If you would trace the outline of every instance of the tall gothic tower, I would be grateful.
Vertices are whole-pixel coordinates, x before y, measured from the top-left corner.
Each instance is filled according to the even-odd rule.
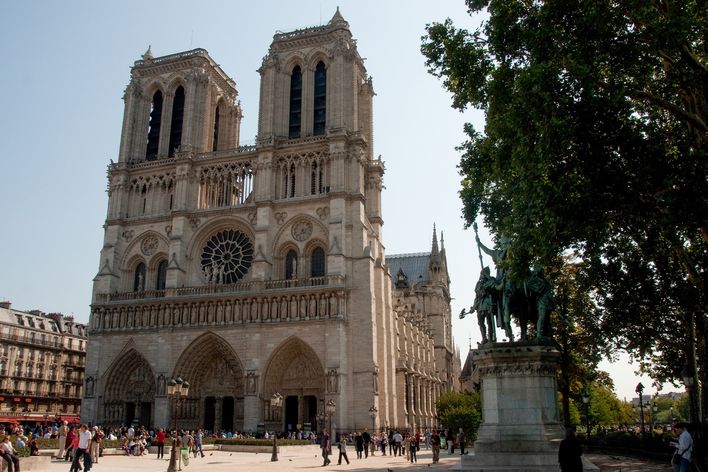
[[[166,427],[175,414],[183,427],[255,431],[260,424],[271,430],[321,427],[326,402],[335,402],[334,426],[349,429],[370,426],[372,411],[376,425],[434,425],[434,402],[444,383],[437,372],[434,337],[392,309],[391,284],[381,239],[381,195],[384,163],[373,158],[372,106],[373,88],[346,21],[337,10],[329,24],[275,35],[262,64],[257,144],[239,147],[240,108],[235,84],[202,48],[155,59],[149,51],[134,65],[124,99],[125,111],[119,160],[109,166],[109,206],[99,272],[94,281],[86,377],[95,387],[85,395],[83,419],[110,424],[132,421]],[[167,380],[180,376],[191,384],[188,398],[178,410],[170,410],[166,390]],[[408,368],[415,369],[418,390],[407,389],[403,380]],[[282,411],[272,412],[268,401],[277,392],[284,397]],[[403,366],[401,355],[412,362]]]

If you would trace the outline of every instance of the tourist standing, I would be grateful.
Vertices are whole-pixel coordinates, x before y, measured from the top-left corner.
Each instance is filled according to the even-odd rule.
[[[97,463],[100,455],[100,449],[102,440],[104,436],[103,432],[97,427],[99,426],[94,426],[90,443],[90,454],[91,460],[93,464]]]
[[[397,431],[393,434],[393,455],[396,456],[400,456],[402,451],[403,436]]]
[[[558,454],[558,461],[560,466],[561,472],[583,472],[582,457],[582,447],[576,436],[576,431],[574,426],[569,426],[566,430],[566,437],[561,441]]]
[[[163,428],[159,428],[158,432],[157,432],[155,437],[155,441],[157,448],[157,460],[164,458],[164,452],[165,438],[166,436]]]
[[[60,459],[64,457],[66,451],[67,443],[67,435],[69,431],[68,425],[67,421],[63,421],[63,422],[58,429],[59,452],[57,458]]]

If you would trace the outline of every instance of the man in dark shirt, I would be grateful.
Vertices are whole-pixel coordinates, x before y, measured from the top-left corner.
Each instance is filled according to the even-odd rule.
[[[558,454],[558,461],[560,466],[561,472],[583,472],[582,457],[582,447],[576,436],[576,430],[574,426],[568,426],[566,430],[566,435],[565,439],[561,441]]]
[[[362,436],[364,443],[364,457],[368,459],[368,451],[370,446],[371,438],[371,437],[367,430],[365,429],[362,435]]]

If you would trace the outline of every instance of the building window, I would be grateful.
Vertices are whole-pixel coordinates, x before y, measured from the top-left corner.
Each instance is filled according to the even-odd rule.
[[[169,157],[174,156],[175,150],[177,148],[181,145],[185,99],[184,87],[180,86],[176,89],[173,101],[172,117],[171,121],[170,134],[168,153]]]
[[[153,96],[149,124],[147,145],[146,154],[146,160],[150,161],[156,159],[158,154],[160,133],[163,98],[162,92],[158,90]]]
[[[157,290],[164,290],[166,285],[167,266],[168,264],[167,260],[162,260],[159,264],[157,270],[157,275],[156,286],[155,286]]]
[[[296,172],[294,164],[292,164],[290,168],[289,177],[289,185],[290,183],[289,196],[291,198],[295,196],[296,176]]]
[[[22,326],[24,326],[24,320],[22,316],[18,315],[16,315],[16,319],[18,324]]]
[[[217,151],[218,147],[219,133],[219,128],[220,110],[219,106],[217,106],[215,112],[214,121],[213,138],[213,142],[212,151]]]
[[[239,230],[227,229],[216,233],[206,244],[201,255],[201,263],[202,271],[209,283],[220,284],[229,284],[236,283],[245,276],[251,265],[253,258],[253,245],[249,238]]]
[[[302,73],[299,66],[295,66],[291,74],[290,89],[289,132],[289,138],[291,139],[300,137],[301,129],[301,118],[302,96]]]
[[[320,61],[316,66],[314,79],[314,108],[313,135],[322,135],[325,133],[326,117],[326,69],[324,63]]]
[[[145,264],[141,262],[138,265],[135,270],[134,277],[133,291],[143,291],[145,286],[145,273],[146,271]]]
[[[293,279],[297,278],[297,255],[294,250],[290,250],[287,254],[285,260],[285,279]]]
[[[325,274],[325,255],[324,250],[320,247],[318,247],[313,250],[311,257],[311,277],[323,277]]]

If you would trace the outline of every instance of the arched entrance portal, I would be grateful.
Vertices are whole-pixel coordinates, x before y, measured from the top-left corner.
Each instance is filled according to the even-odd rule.
[[[153,415],[155,391],[155,376],[147,360],[135,349],[131,349],[119,356],[107,373],[104,392],[103,415],[102,423],[108,425],[139,424],[151,428]]]
[[[237,355],[224,339],[213,333],[209,332],[198,337],[185,349],[175,367],[174,376],[180,376],[190,382],[189,397],[182,403],[179,412],[171,408],[170,416],[176,415],[180,427],[191,428],[203,428],[210,431],[231,431],[243,429],[243,369]]]
[[[308,423],[313,430],[317,430],[317,412],[324,400],[325,384],[325,375],[323,367],[318,356],[310,346],[298,338],[293,337],[283,342],[272,354],[265,370],[263,396],[264,417],[266,421],[266,428],[271,430],[286,431],[294,431],[298,424],[305,428]],[[279,392],[284,398],[282,409],[279,416],[274,415],[270,408],[270,398],[275,392]]]

